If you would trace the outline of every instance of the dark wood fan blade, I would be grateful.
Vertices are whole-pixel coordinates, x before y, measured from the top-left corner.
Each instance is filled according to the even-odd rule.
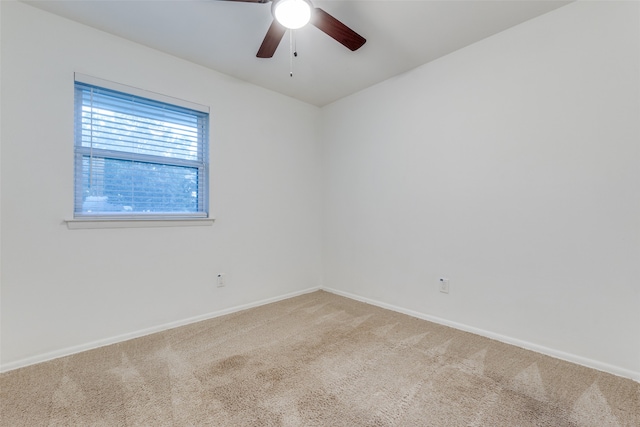
[[[274,54],[287,29],[280,24],[274,19],[271,25],[268,30],[266,35],[258,51],[256,56],[259,58],[271,58]]]
[[[341,22],[320,8],[315,8],[311,23],[319,29],[346,47],[353,51],[359,49],[367,40]]]

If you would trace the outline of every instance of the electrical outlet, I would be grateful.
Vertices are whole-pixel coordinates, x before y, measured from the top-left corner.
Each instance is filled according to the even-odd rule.
[[[219,273],[217,276],[217,287],[222,287],[226,286],[226,278],[224,273]]]
[[[440,278],[439,281],[439,291],[443,293],[449,293],[449,279],[447,278]]]

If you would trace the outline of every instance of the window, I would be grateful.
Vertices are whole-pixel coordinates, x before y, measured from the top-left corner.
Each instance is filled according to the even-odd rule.
[[[149,219],[197,218],[208,216],[208,135],[209,115],[207,107],[76,74],[75,87],[75,189],[74,218]]]

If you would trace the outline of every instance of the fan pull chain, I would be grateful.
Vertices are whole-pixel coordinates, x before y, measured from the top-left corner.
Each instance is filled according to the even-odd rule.
[[[290,29],[292,30],[289,30],[290,38],[290,77],[293,77],[293,58],[295,54],[297,57],[297,52],[295,52],[294,45],[294,30]]]

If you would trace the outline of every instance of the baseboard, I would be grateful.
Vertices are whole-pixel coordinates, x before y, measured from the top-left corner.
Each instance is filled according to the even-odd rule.
[[[322,290],[362,302],[414,317],[475,334],[539,353],[590,368],[609,373],[622,377],[628,378],[640,383],[640,372],[637,372],[616,366],[546,347],[489,331],[418,312],[357,295],[331,288],[326,287],[322,287]]]
[[[320,290],[320,286],[307,289],[253,302],[216,311],[197,316],[164,324],[116,336],[62,349],[4,364],[0,368],[0,372],[6,372],[31,365],[44,362],[78,353],[148,335],[170,329],[225,315],[302,295]]]

